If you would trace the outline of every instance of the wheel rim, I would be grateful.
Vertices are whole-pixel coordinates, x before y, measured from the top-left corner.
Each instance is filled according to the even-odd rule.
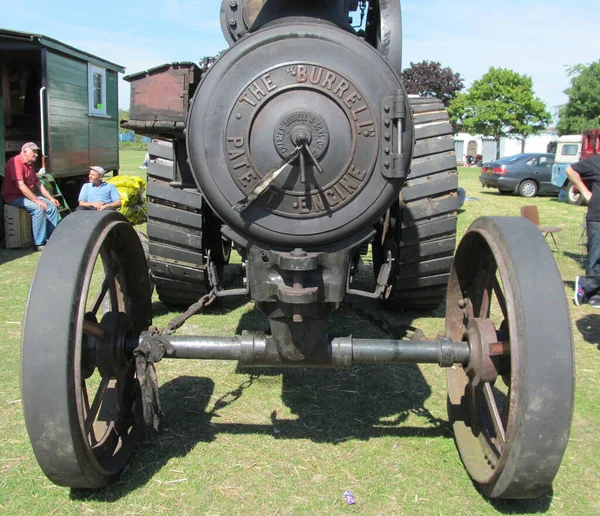
[[[456,365],[448,370],[448,408],[459,452],[469,474],[487,496],[494,498],[529,498],[537,496],[549,489],[560,464],[568,438],[573,402],[573,360],[569,313],[561,280],[550,250],[536,227],[517,218],[484,218],[473,223],[457,250],[449,285],[446,315],[446,334],[454,340],[467,340],[471,345],[471,359],[467,367]],[[549,308],[539,300],[552,299],[553,306]]]
[[[526,181],[528,182],[524,182],[521,186],[521,191],[523,196],[526,197],[532,197],[536,195],[537,189],[536,185],[532,182],[530,181]]]
[[[129,458],[138,435],[135,412],[139,409],[139,392],[132,352],[140,332],[151,323],[150,286],[142,247],[132,227],[118,213],[78,213],[61,223],[40,259],[30,292],[25,322],[22,349],[22,389],[26,423],[36,458],[45,474],[55,483],[71,487],[102,487],[121,471]],[[44,354],[39,353],[41,341],[45,347]]]
[[[569,201],[573,204],[577,204],[580,200],[580,195],[581,195],[577,188],[573,185],[572,184],[568,191]]]

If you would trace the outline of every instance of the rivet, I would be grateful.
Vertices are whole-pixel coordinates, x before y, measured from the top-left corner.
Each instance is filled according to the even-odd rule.
[[[237,23],[235,19],[233,18],[232,17],[229,21],[229,23],[232,27],[236,26]]]
[[[237,1],[235,0],[230,0],[229,5],[232,9],[236,8],[237,6]]]
[[[367,137],[370,136],[370,131],[368,130],[364,130],[363,133],[363,135]]]
[[[384,164],[385,168],[389,168],[390,167],[390,163],[389,161],[385,161]]]
[[[384,110],[386,113],[390,111],[390,107],[389,105],[385,105],[384,108]]]
[[[242,117],[243,116],[239,113],[237,113],[236,117],[239,121]]]
[[[296,210],[299,206],[300,205],[296,202],[295,203],[294,201],[293,206]]]
[[[390,148],[388,147],[387,146],[384,150],[385,153],[388,154],[390,153]]]
[[[390,133],[386,132],[384,136],[386,140],[390,140],[391,136]]]
[[[388,126],[390,125],[390,119],[388,118],[387,117],[384,121],[385,125]]]

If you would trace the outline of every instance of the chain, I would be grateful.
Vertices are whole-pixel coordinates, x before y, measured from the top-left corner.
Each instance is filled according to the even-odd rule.
[[[205,307],[210,305],[217,299],[219,290],[224,290],[230,285],[236,282],[243,275],[239,272],[235,272],[223,283],[219,289],[215,285],[210,292],[202,297],[196,302],[191,305],[183,314],[175,317],[168,323],[166,327],[160,329],[155,326],[151,326],[149,330],[152,334],[171,335],[186,322],[189,318],[198,313]]]

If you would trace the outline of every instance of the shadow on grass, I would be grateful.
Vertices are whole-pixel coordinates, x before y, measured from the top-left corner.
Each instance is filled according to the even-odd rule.
[[[137,447],[131,460],[115,483],[101,490],[71,489],[71,498],[75,500],[116,501],[152,481],[153,477],[173,458],[186,456],[199,442],[212,442],[218,434],[244,435],[261,434],[276,439],[305,439],[334,445],[349,440],[366,440],[383,436],[408,437],[452,437],[448,422],[433,416],[423,405],[430,394],[430,388],[416,365],[394,366],[359,366],[346,371],[303,369],[244,368],[240,383],[237,387],[219,398],[212,407],[208,406],[214,391],[214,383],[211,379],[182,376],[162,385],[158,391],[166,419],[159,433],[146,432],[145,438]],[[242,398],[259,376],[264,375],[282,375],[282,400],[298,418],[281,420],[275,410],[271,415],[271,424],[219,423],[219,413]],[[405,424],[409,418],[417,424]]]
[[[600,314],[589,314],[583,317],[582,317],[576,321],[576,326],[585,342],[595,345],[600,351]]]
[[[10,249],[0,248],[0,265],[22,258],[27,255],[31,254],[35,252],[31,247],[26,248],[22,248]],[[4,243],[1,244],[4,245]]]
[[[549,492],[535,499],[521,500],[489,500],[489,503],[499,512],[505,514],[535,514],[548,512],[553,498],[553,492],[552,488]]]

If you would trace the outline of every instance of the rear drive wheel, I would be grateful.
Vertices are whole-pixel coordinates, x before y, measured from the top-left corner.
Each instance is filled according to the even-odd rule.
[[[209,291],[206,257],[210,251],[211,260],[215,263],[219,277],[222,277],[223,266],[228,262],[229,249],[220,234],[221,222],[204,201],[203,197],[197,188],[176,188],[171,185],[181,179],[177,167],[187,165],[184,160],[174,161],[174,147],[172,141],[154,140],[149,147],[150,161],[148,168],[148,221],[147,228],[149,243],[150,267],[154,284],[161,302],[171,306],[190,306]]]
[[[437,307],[444,299],[455,245],[456,225],[459,203],[457,192],[458,180],[452,130],[447,113],[442,103],[436,99],[426,98],[410,98],[415,126],[415,144],[411,169],[406,182],[400,193],[399,202],[392,207],[388,216],[389,224],[382,243],[381,239],[384,231],[380,228],[373,244],[374,270],[376,278],[387,250],[391,250],[395,263],[389,282],[388,297],[383,301],[386,306],[409,310],[429,310]]]

